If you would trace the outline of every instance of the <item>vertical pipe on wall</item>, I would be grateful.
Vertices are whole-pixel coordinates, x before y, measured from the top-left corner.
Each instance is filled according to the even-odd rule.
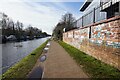
[[[68,31],[67,33],[67,39],[68,37]]]
[[[89,40],[91,37],[91,25],[89,28]]]
[[[74,37],[74,29],[73,31],[73,39]]]

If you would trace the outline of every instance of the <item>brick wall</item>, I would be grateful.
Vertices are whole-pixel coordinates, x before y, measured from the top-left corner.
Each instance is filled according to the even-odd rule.
[[[120,23],[119,25],[120,20],[114,20],[116,21],[112,21],[107,23],[101,24],[94,26],[92,26],[92,28],[91,33],[92,31],[91,37],[91,41],[99,44],[100,43],[104,42],[102,41],[106,42],[107,47],[108,46],[112,46],[118,48],[120,47]]]
[[[101,21],[101,22],[90,25],[83,28],[73,30],[63,33],[63,41],[73,46],[90,55],[100,60],[117,68],[120,69],[120,16],[116,17],[115,17],[108,20]]]

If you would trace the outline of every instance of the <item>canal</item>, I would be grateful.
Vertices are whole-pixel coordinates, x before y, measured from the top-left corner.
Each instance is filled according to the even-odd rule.
[[[3,65],[0,64],[0,74],[3,74],[5,72],[13,65],[17,62],[21,60],[23,58],[29,54],[43,43],[50,37],[48,37],[46,38],[36,39],[28,41],[20,42],[15,42],[3,44],[0,44],[1,49],[0,56],[0,60],[1,58],[0,63],[3,63],[1,64]]]

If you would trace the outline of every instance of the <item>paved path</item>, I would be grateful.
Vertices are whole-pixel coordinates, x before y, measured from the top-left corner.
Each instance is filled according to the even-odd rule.
[[[45,62],[43,63],[45,64],[44,69],[43,78],[88,78],[88,77],[83,71],[72,58],[73,57],[70,57],[68,53],[57,43],[53,41],[49,42],[52,44],[48,47],[50,48],[48,51],[47,58]]]

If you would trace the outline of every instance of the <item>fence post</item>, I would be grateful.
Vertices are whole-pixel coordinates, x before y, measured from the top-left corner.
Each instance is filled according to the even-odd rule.
[[[119,17],[120,15],[120,7],[117,8],[119,8]],[[119,6],[120,6],[120,0],[119,2]]]
[[[93,10],[93,23],[95,23],[95,7]]]
[[[82,18],[82,28],[84,26],[83,23],[83,15]]]

